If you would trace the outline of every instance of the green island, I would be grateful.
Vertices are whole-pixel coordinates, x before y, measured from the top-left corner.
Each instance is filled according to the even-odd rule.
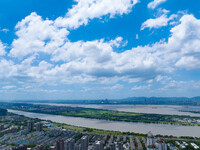
[[[4,103],[0,105],[5,108],[12,109],[23,111],[38,113],[39,113],[68,116],[76,117],[80,117],[94,119],[98,119],[116,121],[134,122],[151,123],[166,124],[183,125],[200,126],[199,119],[200,121],[200,117],[183,116],[175,115],[169,115],[151,114],[139,113],[127,112],[108,110],[90,108],[74,107],[64,106],[60,106],[40,105],[36,104],[20,103]]]
[[[180,110],[180,112],[188,112],[193,113],[200,114],[200,111],[194,111],[184,110]]]

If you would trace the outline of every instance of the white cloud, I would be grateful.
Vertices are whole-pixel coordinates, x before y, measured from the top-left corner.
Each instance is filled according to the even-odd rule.
[[[136,39],[139,39],[139,35],[137,33],[136,35]]]
[[[176,89],[176,91],[184,91],[197,90],[195,89],[199,90],[200,88],[200,81],[188,80],[190,81],[181,81],[171,80],[160,90],[172,90]]]
[[[131,89],[132,91],[141,90],[149,89],[151,86],[150,84],[146,85],[140,86],[135,86],[132,88]]]
[[[164,26],[167,26],[169,22],[169,21],[173,20],[178,16],[174,14],[169,17],[165,14],[161,15],[161,16],[154,19],[149,19],[144,22],[141,27],[141,30],[144,30],[146,28],[151,28],[149,29],[156,28],[160,28]]]
[[[168,43],[168,47],[172,48],[171,49],[171,55],[175,55],[178,60],[175,65],[178,67],[189,69],[199,69],[200,59],[200,20],[196,19],[193,15],[184,15],[180,20],[181,23],[173,28],[171,30],[172,36],[169,38]]]
[[[117,15],[121,15],[129,13],[134,5],[139,2],[138,1],[138,0],[95,0],[76,0],[77,4],[72,6],[72,8],[68,10],[68,12],[64,18],[62,17],[60,17],[55,21],[57,26],[61,27],[60,26],[69,28],[74,29],[72,28],[77,28],[82,25],[87,25],[89,21],[90,20],[96,18],[100,18],[103,16],[109,15],[110,18],[112,18]]]
[[[4,59],[1,59],[0,62],[0,79],[8,79],[13,76],[15,75],[16,69],[14,66],[14,63],[15,62]]]
[[[40,15],[39,17],[36,13],[30,13],[32,14],[28,16],[16,25],[16,29],[17,29],[16,35],[19,37],[12,42],[12,48],[9,55],[13,57],[23,58],[25,56],[30,54],[34,54],[38,52],[42,52],[50,54],[54,49],[63,44],[64,44],[65,40],[67,40],[67,36],[69,32],[65,29],[63,28],[61,29],[54,26],[54,22],[50,20],[43,20]]]
[[[9,85],[7,86],[3,86],[2,89],[9,90],[17,87],[13,85]]]
[[[1,29],[0,31],[4,32],[5,33],[9,32],[9,29],[3,28],[5,29]]]
[[[66,61],[61,65],[56,67],[47,72],[49,76],[53,75],[58,77],[60,75],[65,75],[66,77],[71,76],[79,83],[81,79],[84,82],[93,81],[97,81],[103,80],[107,78],[113,78],[117,77],[119,79],[125,78],[123,77],[130,78],[139,78],[142,80],[147,80],[150,78],[154,78],[156,75],[165,70],[164,66],[160,67],[158,66],[160,63],[160,58],[153,55],[158,55],[155,50],[148,46],[144,47],[138,47],[131,50],[120,53],[114,52],[113,47],[118,46],[119,42],[122,42],[122,38],[119,37],[114,40],[108,41],[107,42],[102,39],[93,41],[86,41],[88,42],[79,41],[74,43],[68,42],[54,52],[52,60],[55,61]],[[72,83],[73,79],[64,81]],[[157,48],[159,48],[159,42],[154,45],[158,45]]]
[[[176,88],[180,89],[183,85],[186,92],[188,90],[187,86],[191,84],[191,88],[199,90],[200,86],[199,82],[191,81],[175,81],[164,75],[172,73],[178,69],[200,70],[200,20],[196,18],[192,15],[182,14],[183,17],[179,20],[179,18],[175,19],[178,15],[168,15],[169,11],[160,8],[159,17],[153,19],[149,19],[142,24],[141,30],[148,28],[158,28],[172,24],[174,25],[170,31],[170,36],[168,39],[144,46],[138,46],[118,52],[116,50],[126,45],[128,41],[119,36],[111,40],[106,40],[105,38],[88,41],[79,41],[71,42],[67,37],[70,29],[75,29],[82,25],[87,25],[91,19],[105,17],[111,18],[117,16],[129,13],[134,5],[139,1],[135,0],[80,0],[76,0],[77,4],[72,7],[68,12],[65,17],[61,17],[54,20],[44,19],[35,13],[32,13],[16,25],[16,34],[17,38],[13,41],[10,47],[0,41],[0,82],[7,86],[2,87],[3,91],[6,89],[11,89],[14,91],[28,92],[59,93],[59,90],[47,90],[40,87],[42,85],[49,85],[54,86],[66,84],[76,84],[85,83],[104,84],[108,86],[99,86],[94,90],[85,86],[84,92],[95,90],[112,91],[123,89],[124,85],[119,83],[129,82],[136,84],[131,90],[139,92],[147,89],[151,90],[151,86],[153,87],[154,82],[166,85],[162,90],[167,90],[171,88]],[[147,6],[153,9],[167,0],[155,0]],[[12,84],[22,84],[21,88],[17,88]],[[7,56],[5,49],[12,47]],[[137,82],[142,82],[142,85],[137,85]],[[139,39],[138,34],[135,39]],[[64,94],[68,90],[63,90]]]
[[[196,69],[200,69],[200,60],[196,58],[193,56],[185,56],[183,57],[175,64],[176,66],[181,68],[185,68],[189,70]]]
[[[33,13],[17,24],[17,33],[18,39],[14,40],[11,48],[10,56],[24,58],[17,63],[4,59],[0,60],[0,79],[8,78],[12,81],[16,81],[22,83],[30,82],[42,84],[67,84],[93,82],[104,83],[115,83],[119,81],[130,82],[148,81],[148,83],[164,73],[170,73],[178,67],[189,69],[199,69],[198,65],[200,61],[199,55],[200,51],[199,45],[200,37],[200,21],[191,15],[184,15],[180,20],[180,24],[171,29],[171,35],[167,41],[162,41],[149,45],[136,47],[119,53],[115,51],[116,47],[124,46],[124,42],[122,37],[118,37],[115,39],[108,41],[104,39],[89,41],[82,41],[72,42],[67,39],[68,31],[61,28],[57,28],[51,20],[44,20],[39,16],[37,14]],[[40,60],[40,52],[48,56],[50,60]],[[46,46],[53,42],[58,43],[51,46]],[[190,64],[185,63],[186,58]],[[20,46],[21,41],[25,46]],[[31,43],[43,43],[39,45]]]
[[[154,9],[159,5],[167,1],[165,0],[154,0],[148,4],[148,8]]]
[[[110,17],[114,17],[116,15],[120,15],[129,13],[134,5],[139,1],[135,0],[118,0],[114,1],[110,0],[92,0],[94,1],[86,0],[77,0],[77,4],[72,7],[68,12],[64,18],[59,17],[54,21],[46,19],[47,20],[43,20],[41,16],[38,15],[34,12],[18,23],[15,27],[17,31],[16,34],[18,38],[12,42],[12,48],[10,52],[9,56],[15,57],[22,58],[28,55],[35,54],[40,52],[50,54],[56,49],[60,47],[68,41],[67,36],[69,33],[66,28],[76,28],[83,24],[87,24],[90,19],[99,18],[106,15],[110,15]]]
[[[6,50],[5,52],[6,47],[5,44],[4,45],[0,39],[0,56],[2,56],[6,54]]]
[[[107,89],[110,90],[118,90],[123,89],[124,86],[120,84],[117,84],[110,87],[105,88]]]

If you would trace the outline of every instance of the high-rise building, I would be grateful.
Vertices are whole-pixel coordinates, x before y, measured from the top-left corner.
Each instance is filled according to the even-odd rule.
[[[65,150],[64,147],[64,140],[58,140],[56,143],[56,150]]]
[[[115,150],[115,144],[114,143],[110,143],[109,146],[110,150]]]
[[[43,124],[40,122],[36,124],[36,131],[40,131],[39,132],[43,131]]]
[[[103,143],[100,141],[96,141],[94,145],[94,150],[103,150]]]
[[[167,144],[163,142],[159,142],[161,143],[156,143],[156,146],[158,150],[167,150]]]
[[[81,149],[80,145],[75,144],[75,150],[81,150]]]
[[[27,123],[27,129],[29,132],[33,131],[34,127],[34,125],[33,121],[29,120]]]
[[[83,136],[81,139],[81,150],[88,150],[88,146],[89,142],[88,136]]]
[[[122,142],[118,142],[118,150],[123,150],[123,143]]]
[[[70,138],[66,140],[65,143],[65,150],[75,150],[75,140],[72,138]]]
[[[0,126],[0,131],[4,129],[4,125],[2,123]]]

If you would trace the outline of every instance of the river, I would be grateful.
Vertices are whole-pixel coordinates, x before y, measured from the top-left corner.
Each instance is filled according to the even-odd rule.
[[[126,132],[130,132],[141,133],[145,134],[151,131],[155,134],[167,135],[180,136],[189,136],[200,137],[200,127],[198,126],[183,126],[177,125],[157,124],[137,123],[128,122],[112,121],[104,120],[92,119],[76,117],[70,117],[58,115],[54,115],[37,113],[33,113],[21,111],[11,110],[10,109],[7,111],[17,114],[32,118],[38,118],[44,120],[50,120],[54,122],[67,124],[77,126],[92,128],[107,130],[117,131]]]

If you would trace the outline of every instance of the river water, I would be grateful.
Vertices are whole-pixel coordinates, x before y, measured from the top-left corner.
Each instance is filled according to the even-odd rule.
[[[126,132],[130,132],[141,133],[145,134],[151,131],[155,134],[167,135],[182,136],[189,136],[200,137],[200,126],[183,126],[177,125],[157,124],[137,123],[128,122],[112,121],[104,120],[92,119],[76,117],[70,117],[57,115],[43,114],[26,112],[13,110],[7,110],[10,112],[32,118],[37,118],[45,120],[50,120],[54,122],[67,124],[77,126],[92,128],[107,130],[117,131]]]

